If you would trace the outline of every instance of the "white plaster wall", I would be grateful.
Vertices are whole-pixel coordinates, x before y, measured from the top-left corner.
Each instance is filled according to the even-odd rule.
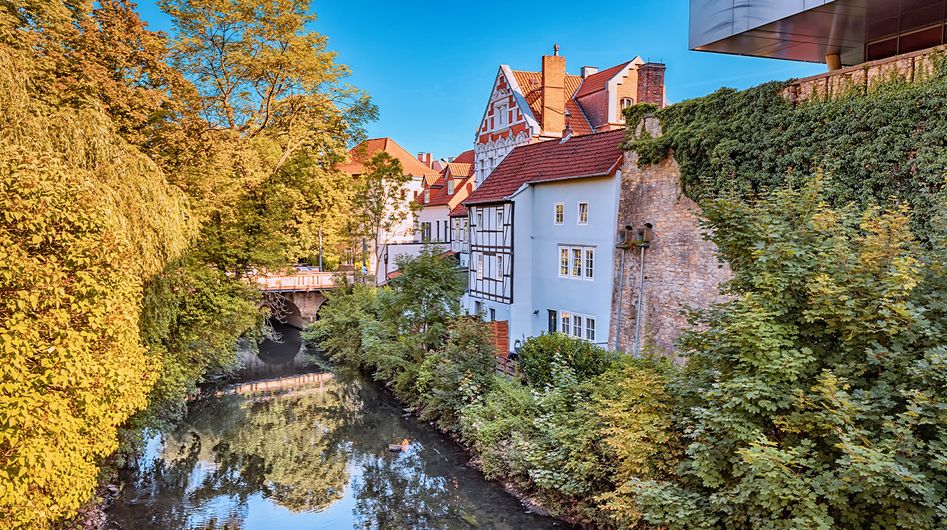
[[[513,260],[529,271],[525,276],[532,287],[531,296],[531,310],[540,312],[532,316],[529,335],[538,335],[548,330],[548,310],[567,311],[594,316],[596,320],[596,342],[603,346],[607,346],[611,312],[613,277],[612,272],[617,234],[615,230],[619,195],[620,176],[613,176],[538,184],[534,186],[532,207],[529,213],[532,228],[528,242],[532,248],[526,265],[518,255]],[[595,248],[594,272],[592,280],[559,277],[559,245],[591,246]],[[586,225],[578,225],[578,202],[589,202],[589,219]],[[554,225],[554,205],[560,202],[564,204],[564,221],[562,225]]]

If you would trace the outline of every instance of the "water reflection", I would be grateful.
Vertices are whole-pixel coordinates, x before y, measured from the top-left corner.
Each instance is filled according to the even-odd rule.
[[[374,385],[348,370],[322,376],[292,376],[325,362],[296,347],[298,355],[277,365],[267,364],[265,351],[258,358],[264,375],[281,374],[282,379],[245,387],[246,393],[222,393],[194,402],[185,421],[176,430],[153,437],[138,467],[124,475],[124,491],[108,513],[111,528],[133,529],[148,528],[175,529],[392,528],[550,528],[553,521],[530,515],[497,485],[485,482],[479,474],[464,466],[467,457],[458,447],[427,427],[401,415],[400,407]],[[409,440],[403,452],[388,452],[389,443]],[[248,362],[247,378],[262,373]]]

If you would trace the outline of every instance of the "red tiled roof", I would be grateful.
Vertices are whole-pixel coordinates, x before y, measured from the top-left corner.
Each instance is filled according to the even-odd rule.
[[[474,150],[468,150],[463,152],[455,158],[452,162],[454,163],[473,164],[475,159],[474,158]]]
[[[621,163],[623,155],[621,144],[624,137],[623,129],[570,138],[566,141],[551,140],[522,146],[513,149],[470,197],[464,201],[464,205],[505,201],[524,184],[576,178],[608,175],[614,172]]]
[[[362,174],[366,170],[364,165],[375,153],[383,151],[402,162],[405,174],[417,177],[424,177],[427,183],[433,182],[438,176],[438,172],[424,164],[397,143],[390,137],[365,140],[349,151],[349,160],[337,166],[339,170],[353,175]]]
[[[605,89],[608,82],[610,80],[633,61],[629,61],[588,76],[584,81],[582,85],[576,93],[574,97],[582,97]]]
[[[449,212],[449,217],[467,217],[468,213],[466,206],[462,203],[457,205],[454,209]]]

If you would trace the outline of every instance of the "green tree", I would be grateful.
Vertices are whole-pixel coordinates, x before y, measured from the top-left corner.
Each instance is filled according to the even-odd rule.
[[[641,482],[638,497],[650,522],[675,528],[943,528],[945,521],[944,505],[947,481],[943,466],[947,453],[947,401],[943,376],[947,339],[947,290],[945,286],[945,233],[942,215],[932,221],[939,231],[932,234],[932,249],[924,252],[911,234],[906,208],[856,210],[828,208],[822,201],[817,184],[802,191],[782,190],[752,205],[728,200],[714,200],[704,207],[713,239],[735,275],[725,288],[731,300],[704,314],[699,330],[688,335],[683,346],[689,358],[688,378],[695,401],[683,423],[690,434],[679,481]]]
[[[373,255],[378,257],[381,247],[387,244],[394,231],[410,217],[411,209],[409,202],[407,185],[413,177],[405,175],[401,162],[387,153],[379,151],[366,162],[366,172],[358,178],[355,205],[355,215],[352,221],[353,231],[356,236],[371,240],[373,245]]]

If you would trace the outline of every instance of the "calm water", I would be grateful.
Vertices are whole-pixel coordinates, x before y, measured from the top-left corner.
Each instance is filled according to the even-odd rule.
[[[498,485],[485,481],[480,474],[464,466],[467,457],[455,443],[412,418],[403,417],[400,405],[373,383],[351,371],[333,368],[303,347],[297,332],[285,327],[282,344],[262,343],[259,356],[245,351],[243,381],[269,381],[230,389],[231,393],[206,397],[192,404],[187,418],[176,430],[152,437],[137,468],[123,474],[124,491],[108,512],[111,529],[290,529],[403,528],[466,529],[470,528],[533,529],[557,527],[555,521],[530,514]],[[405,450],[395,453],[387,449],[390,443],[401,443]]]

